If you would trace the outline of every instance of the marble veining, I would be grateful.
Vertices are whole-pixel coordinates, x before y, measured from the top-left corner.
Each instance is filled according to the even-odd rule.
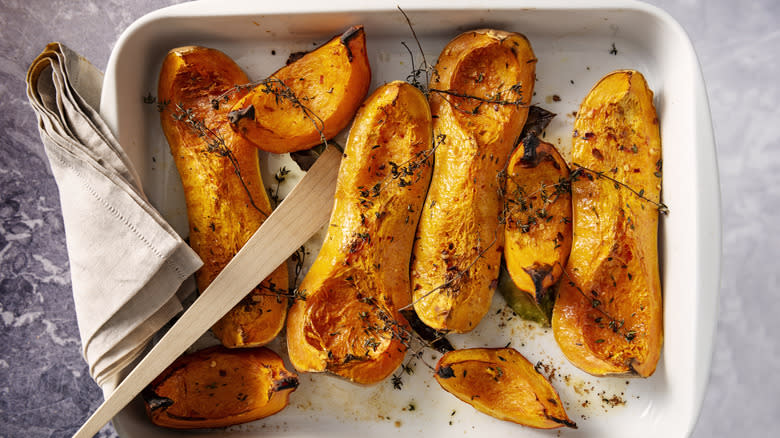
[[[129,5],[116,1],[4,1],[0,5],[0,153],[0,346],[0,437],[69,437],[102,401],[102,392],[92,380],[83,359],[71,292],[69,269],[58,192],[43,151],[34,114],[27,102],[24,79],[27,67],[48,42],[61,41],[77,50],[102,69],[120,32],[137,18],[158,7],[164,6],[163,2],[137,1]],[[99,437],[116,437],[110,424],[100,432]]]
[[[24,74],[31,61],[49,41],[62,41],[85,56],[103,70],[119,33],[142,14],[175,1],[3,0],[0,8],[0,258],[0,437],[69,437],[102,400],[102,393],[90,377],[83,361],[70,288],[70,279],[58,194],[37,132],[35,116],[28,106],[24,88]],[[736,3],[725,0],[652,0],[676,18],[689,33],[700,58],[710,100],[719,157],[723,211],[723,267],[719,317],[710,383],[693,437],[771,436],[780,407],[780,376],[772,370],[780,358],[780,345],[773,336],[780,331],[780,302],[775,295],[780,288],[777,264],[780,235],[773,228],[780,220],[780,159],[779,90],[780,62],[778,58],[780,3],[773,0]],[[117,436],[110,425],[101,430],[100,437]]]

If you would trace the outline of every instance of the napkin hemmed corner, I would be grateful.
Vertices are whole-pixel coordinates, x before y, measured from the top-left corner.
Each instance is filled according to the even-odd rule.
[[[92,375],[99,384],[109,387],[144,350],[153,335],[181,310],[182,284],[191,285],[187,280],[202,264],[201,260],[149,202],[141,188],[138,174],[114,135],[94,108],[98,105],[103,74],[82,57],[60,43],[50,43],[32,63],[27,74],[27,95],[38,119],[38,126],[51,169],[58,186],[70,266],[72,287],[84,355]]]

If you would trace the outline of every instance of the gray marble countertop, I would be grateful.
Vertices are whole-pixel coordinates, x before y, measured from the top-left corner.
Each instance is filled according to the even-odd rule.
[[[63,41],[103,70],[119,33],[141,15],[174,1],[131,0],[127,1],[1,0],[0,5],[0,193],[0,429],[0,437],[70,436],[102,400],[102,393],[90,377],[82,357],[71,294],[68,265],[58,194],[39,138],[35,118],[25,96],[24,77],[28,65],[49,41]],[[766,0],[739,3],[726,0],[652,0],[678,20],[691,37],[701,63],[711,106],[719,162],[722,203],[723,248],[719,314],[709,386],[693,437],[769,436],[780,410],[780,375],[773,368],[780,359],[780,345],[772,336],[780,331],[780,310],[778,266],[780,235],[773,232],[771,226],[780,222],[780,105],[780,57],[780,1]],[[115,436],[113,429],[108,425],[99,436]]]

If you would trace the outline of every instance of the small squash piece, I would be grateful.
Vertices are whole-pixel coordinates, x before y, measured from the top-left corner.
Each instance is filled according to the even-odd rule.
[[[252,421],[275,414],[287,406],[290,393],[296,389],[299,383],[297,375],[285,369],[282,359],[270,349],[265,348],[233,350],[218,346],[182,356],[174,362],[143,391],[147,414],[157,426],[181,429],[223,427]]]
[[[162,127],[183,184],[190,230],[189,243],[205,263],[195,275],[199,290],[203,291],[253,234],[272,210],[260,174],[257,149],[233,132],[227,121],[228,105],[213,108],[212,100],[227,96],[229,100],[240,98],[246,91],[235,91],[234,86],[248,83],[248,77],[228,56],[217,50],[189,45],[170,51],[164,60],[159,80],[158,99],[164,106],[161,112]],[[282,329],[286,317],[288,280],[287,267],[283,264],[278,268],[211,329],[226,347],[260,346],[270,342]]]
[[[434,376],[443,389],[482,412],[495,418],[541,429],[551,429],[566,426],[576,429],[577,425],[568,418],[558,394],[549,382],[534,367],[526,358],[512,348],[491,349],[487,348],[470,348],[450,352],[443,355],[437,364]]]
[[[547,294],[555,294],[550,289],[557,284],[569,255],[572,240],[570,183],[568,166],[553,145],[539,140],[536,136],[531,135],[524,138],[512,154],[507,167],[505,193],[506,212],[504,255],[507,270],[518,289],[528,294],[537,302],[544,301]]]
[[[379,87],[361,107],[351,128],[339,171],[334,207],[327,234],[319,254],[299,287],[306,299],[296,300],[290,311],[287,327],[289,357],[296,370],[313,372],[328,371],[357,383],[368,384],[381,381],[396,369],[403,359],[407,346],[409,327],[399,310],[410,303],[409,262],[415,230],[430,178],[431,119],[429,107],[423,94],[411,85],[397,81]]]
[[[424,323],[437,330],[463,333],[474,329],[489,309],[497,284],[504,237],[503,226],[500,221],[503,201],[499,193],[503,183],[500,175],[522,130],[528,111],[527,105],[533,93],[535,64],[536,60],[529,42],[523,35],[495,30],[478,30],[461,34],[444,48],[437,63],[430,94],[430,103],[434,121],[433,131],[436,144],[434,172],[417,233],[412,268],[413,295],[415,311]]]
[[[599,81],[582,102],[576,121],[572,155],[576,172],[582,172],[572,183],[573,220],[574,238],[572,250],[554,309],[552,324],[556,341],[571,363],[593,375],[620,374],[632,371],[645,378],[654,372],[662,347],[662,303],[657,246],[658,221],[661,183],[661,147],[658,121],[652,100],[653,94],[642,75],[634,70],[622,70],[611,73]]]
[[[307,149],[333,137],[345,128],[368,92],[371,79],[371,72],[366,50],[365,33],[362,26],[353,26],[341,35],[335,37],[325,44],[293,61],[273,74],[234,105],[230,115],[233,128],[245,138],[263,150],[277,154]]]

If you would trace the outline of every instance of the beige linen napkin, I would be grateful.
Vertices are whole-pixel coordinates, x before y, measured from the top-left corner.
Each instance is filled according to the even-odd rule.
[[[83,58],[60,43],[50,43],[31,65],[27,75],[27,95],[38,119],[40,133],[60,194],[75,306],[84,355],[93,378],[105,389],[116,384],[123,369],[141,354],[152,335],[182,309],[177,293],[183,282],[203,264],[196,254],[149,203],[142,191],[138,176],[127,156],[97,112],[103,77],[102,73]]]

